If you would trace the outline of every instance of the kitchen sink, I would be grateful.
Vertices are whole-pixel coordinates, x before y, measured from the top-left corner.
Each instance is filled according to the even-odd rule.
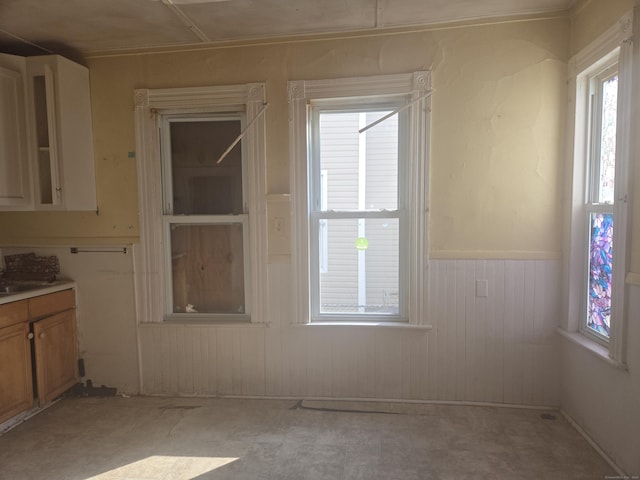
[[[12,294],[38,289],[43,287],[43,285],[38,283],[39,284],[29,284],[13,283],[8,284],[0,284],[0,295],[7,295]]]

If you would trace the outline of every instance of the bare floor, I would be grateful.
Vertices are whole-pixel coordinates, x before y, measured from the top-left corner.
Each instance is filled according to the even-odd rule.
[[[485,407],[341,402],[175,398],[66,398],[0,437],[0,478],[8,480],[38,479],[57,480],[101,480],[310,479],[408,480],[413,479],[456,480],[475,479],[602,479],[616,474],[560,415],[547,411]]]

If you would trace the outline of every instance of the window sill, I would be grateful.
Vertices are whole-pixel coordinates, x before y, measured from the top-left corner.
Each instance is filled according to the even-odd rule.
[[[627,371],[628,369],[627,365],[613,359],[609,356],[609,352],[607,348],[577,332],[569,332],[559,327],[557,331],[561,336],[569,341],[582,347],[594,354],[597,357],[609,365],[620,370]]]
[[[296,327],[364,327],[387,328],[396,329],[417,330],[428,331],[433,329],[432,325],[420,325],[396,322],[372,322],[334,321],[332,322],[322,322],[300,323],[292,323],[291,326]]]
[[[217,328],[266,328],[271,325],[268,323],[251,323],[250,318],[246,317],[236,319],[220,318],[222,319],[203,318],[201,319],[190,317],[188,318],[167,318],[161,322],[145,322],[140,324],[140,326],[145,327],[171,326],[174,327],[178,326],[187,327],[200,327],[207,326]]]

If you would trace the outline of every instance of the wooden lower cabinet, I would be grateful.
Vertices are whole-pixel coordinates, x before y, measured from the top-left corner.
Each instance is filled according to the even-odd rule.
[[[75,294],[73,290],[63,291],[0,305],[0,424],[33,407],[36,399],[41,406],[51,401],[78,382],[77,359],[78,355],[77,344],[75,304]]]
[[[34,404],[31,357],[31,349],[29,335],[29,323],[25,322],[0,329],[0,424],[18,414],[31,408]]]
[[[35,347],[35,356],[38,399],[41,405],[51,401],[71,387],[77,382],[77,354],[75,310],[68,310],[63,312],[43,319],[34,323],[33,328]]]

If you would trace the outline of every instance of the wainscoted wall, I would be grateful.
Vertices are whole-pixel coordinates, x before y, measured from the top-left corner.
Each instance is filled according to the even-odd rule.
[[[640,447],[638,443],[638,433],[640,429],[640,347],[640,285],[628,285],[627,344],[626,369],[618,369],[589,350],[565,339],[561,339],[560,352],[562,376],[561,401],[562,408],[603,450],[629,477],[640,474]]]
[[[363,398],[481,402],[557,406],[559,402],[559,375],[556,330],[559,313],[558,283],[560,263],[555,260],[431,260],[429,276],[429,322],[433,328],[426,330],[364,326],[306,326],[293,324],[287,286],[291,282],[290,264],[278,263],[269,265],[269,291],[268,324],[239,326],[140,324],[139,331],[141,370],[141,391],[147,394],[226,395]],[[476,297],[476,280],[488,280],[488,297]]]

